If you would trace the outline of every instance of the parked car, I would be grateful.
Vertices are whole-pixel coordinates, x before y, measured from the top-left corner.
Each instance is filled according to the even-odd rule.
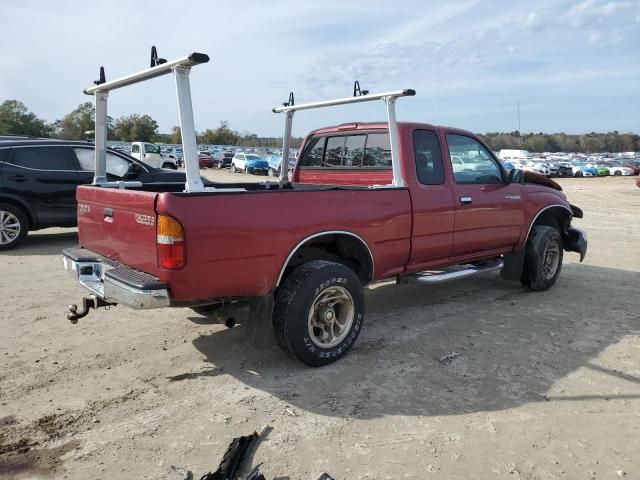
[[[587,177],[598,176],[597,171],[595,167],[590,166],[585,163],[574,163],[572,169],[573,167],[573,173],[575,177]]]
[[[623,166],[624,166],[633,170],[633,174],[636,175],[640,174],[640,160],[628,160],[623,162]]]
[[[558,165],[558,169],[556,173],[556,176],[561,177],[573,177],[574,173],[573,168],[571,164],[566,162],[559,162]]]
[[[183,152],[182,148],[172,148],[170,152],[168,156],[168,157],[176,160],[177,165],[181,167],[183,163]]]
[[[215,166],[220,169],[224,167],[231,166],[232,160],[234,157],[234,153],[230,151],[219,151],[212,155],[213,161]]]
[[[269,168],[268,162],[256,154],[238,153],[232,158],[231,168],[231,172],[235,173],[241,171],[245,173],[252,173],[250,174],[259,173],[266,174]]]
[[[608,161],[608,162],[601,164],[608,169],[610,175],[619,176],[632,176],[635,174],[634,167],[625,165],[625,163],[617,161]]]
[[[597,164],[592,166],[596,169],[597,175],[598,176],[606,176],[610,175],[610,172],[608,167],[602,164]]]
[[[92,183],[94,173],[94,143],[39,139],[34,140],[10,140],[0,141],[0,250],[14,248],[25,238],[28,232],[50,227],[70,227],[76,225],[77,217],[76,186]],[[107,149],[107,176],[110,181],[125,180],[140,181],[149,188],[166,188],[168,184],[184,184],[186,174],[153,167],[117,151]]]
[[[211,168],[215,165],[213,159],[211,155],[208,151],[202,151],[198,152],[198,161],[200,169],[205,168]]]
[[[275,177],[279,177],[280,173],[280,168],[282,161],[282,155],[274,155],[267,156],[267,161],[269,165],[269,170],[268,172],[270,176]],[[289,165],[290,172],[295,166],[296,162],[296,157],[289,157],[288,161]]]

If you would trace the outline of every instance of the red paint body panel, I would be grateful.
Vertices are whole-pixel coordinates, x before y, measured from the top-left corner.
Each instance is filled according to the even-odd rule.
[[[78,205],[78,228],[80,245],[117,261],[154,275],[158,273],[156,248],[155,209],[155,200],[158,193],[87,186],[78,186],[76,194]],[[153,221],[152,225],[139,223],[136,219],[136,214],[150,217]],[[111,209],[112,217],[105,215],[105,209]]]
[[[328,188],[299,185],[297,189],[223,193],[185,194],[144,192],[84,186],[78,188],[80,242],[82,246],[132,267],[157,276],[168,285],[172,300],[176,302],[199,301],[221,297],[249,297],[263,295],[273,290],[289,256],[302,241],[320,232],[343,231],[359,236],[370,249],[374,262],[374,280],[448,264],[491,257],[523,246],[530,226],[537,214],[549,205],[570,209],[562,192],[544,186],[529,184],[459,185],[454,182],[445,135],[450,132],[477,138],[469,132],[415,123],[398,123],[398,132],[401,173],[407,188]],[[161,213],[169,215],[180,221],[184,230],[187,261],[183,269],[174,271],[158,269],[154,227],[144,223],[144,219]],[[443,157],[445,178],[443,185],[421,185],[417,179],[412,138],[415,129],[434,131],[438,136]],[[382,185],[391,183],[392,173],[388,170],[337,170],[301,169],[295,168],[293,182],[328,185]],[[379,122],[347,127],[330,127],[312,132],[305,141],[315,134],[359,130],[387,129],[386,123]],[[460,196],[473,196],[473,205],[461,205]],[[104,208],[112,209],[113,221],[105,221]]]
[[[386,185],[391,184],[393,176],[391,170],[379,170],[357,171],[345,169],[337,169],[333,170],[323,169],[302,169],[297,173],[298,182],[302,183],[340,185]]]
[[[409,192],[405,189],[376,190],[277,191],[254,193],[201,195],[197,197],[163,193],[158,196],[157,213],[166,213],[180,220],[184,227],[187,250],[187,266],[181,271],[160,271],[159,278],[170,285],[172,298],[177,301],[229,296],[254,296],[263,295],[272,290],[288,256],[296,245],[309,236],[319,232],[337,230],[351,232],[361,237],[369,247],[375,259],[375,278],[384,278],[402,271],[408,259],[411,225]]]

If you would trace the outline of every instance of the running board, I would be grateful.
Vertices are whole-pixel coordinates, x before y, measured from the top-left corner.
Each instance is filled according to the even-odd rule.
[[[486,272],[499,271],[503,266],[503,260],[500,258],[490,260],[471,264],[460,265],[440,271],[431,271],[407,276],[399,277],[405,281],[414,280],[422,283],[435,284],[459,279]]]

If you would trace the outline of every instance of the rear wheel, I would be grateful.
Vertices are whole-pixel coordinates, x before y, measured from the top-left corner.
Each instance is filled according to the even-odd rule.
[[[19,243],[23,241],[27,234],[29,229],[29,222],[27,217],[21,209],[10,204],[0,203],[0,250],[7,250],[16,247]]]
[[[540,225],[533,227],[526,244],[524,268],[521,279],[521,283],[527,288],[534,291],[543,291],[548,289],[555,284],[561,270],[563,258],[563,250],[562,239],[559,231],[555,228],[547,226]]]
[[[615,176],[621,176],[622,174],[623,173],[619,170],[616,170],[614,173]]]
[[[354,344],[360,332],[364,318],[364,298],[362,286],[356,274],[349,268],[341,264],[322,260],[316,260],[305,263],[294,270],[285,280],[277,292],[273,316],[274,333],[278,344],[285,352],[310,366],[316,367],[326,365],[343,357]]]
[[[579,170],[575,173],[575,177],[581,177],[583,176],[583,172]]]

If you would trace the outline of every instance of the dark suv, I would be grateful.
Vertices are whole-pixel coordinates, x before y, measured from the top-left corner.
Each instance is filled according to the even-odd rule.
[[[93,143],[38,139],[23,139],[0,136],[0,250],[10,249],[18,245],[26,236],[28,231],[51,227],[70,227],[76,225],[77,207],[75,193],[77,185],[92,183],[94,174],[94,147]],[[142,181],[149,190],[149,184],[161,184],[185,182],[185,174],[152,167],[122,153],[107,149],[107,178],[112,181],[125,180]]]

